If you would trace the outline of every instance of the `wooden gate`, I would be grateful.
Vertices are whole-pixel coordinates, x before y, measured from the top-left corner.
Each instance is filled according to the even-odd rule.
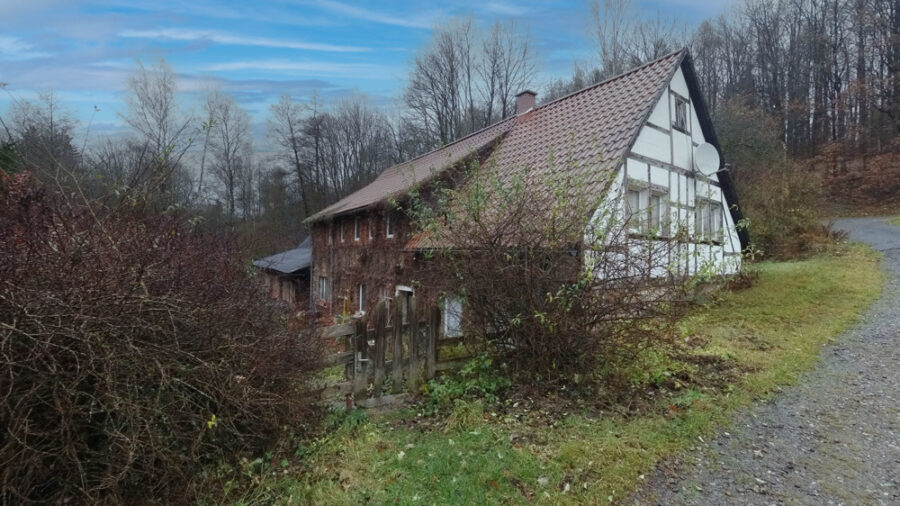
[[[394,304],[390,316],[386,300],[379,302],[367,318],[358,318],[350,322],[330,327],[323,332],[324,337],[344,340],[345,351],[326,357],[325,366],[344,365],[344,381],[332,384],[324,389],[323,395],[331,400],[343,394],[347,406],[376,407],[399,401],[405,398],[405,393],[419,392],[423,381],[431,380],[439,371],[457,368],[465,363],[467,355],[458,353],[450,360],[440,360],[440,351],[442,347],[462,342],[462,338],[443,338],[441,331],[442,323],[440,310],[436,306],[425,309],[419,308],[416,297],[412,296],[405,314],[400,304]]]

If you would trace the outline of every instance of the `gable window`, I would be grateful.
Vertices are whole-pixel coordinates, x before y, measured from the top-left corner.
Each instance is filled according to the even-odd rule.
[[[627,190],[626,199],[626,208],[629,232],[633,234],[649,234],[668,237],[670,233],[670,218],[669,203],[667,192],[664,188],[648,187],[631,187]]]
[[[394,238],[394,232],[392,218],[392,213],[388,212],[386,215],[386,220],[385,229],[387,238]]]
[[[359,219],[360,218],[356,217],[354,219],[354,241],[358,241],[360,240]]]
[[[679,96],[675,96],[675,115],[673,127],[683,132],[687,132],[688,118],[688,101]]]
[[[722,237],[722,223],[723,217],[721,203],[704,200],[698,200],[695,212],[695,235],[699,241],[721,241]]]
[[[327,300],[328,296],[328,279],[324,276],[319,276],[318,280],[319,286],[318,295],[319,293],[319,299],[323,301]]]
[[[365,285],[360,284],[358,287],[358,300],[359,298],[358,311],[361,312],[365,312],[366,294]]]

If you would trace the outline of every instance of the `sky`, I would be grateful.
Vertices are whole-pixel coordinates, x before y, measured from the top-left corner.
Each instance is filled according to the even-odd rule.
[[[177,72],[180,97],[186,110],[195,109],[198,96],[214,87],[230,93],[250,112],[256,132],[263,132],[269,105],[286,93],[303,102],[315,94],[326,103],[355,92],[366,95],[377,104],[389,107],[397,101],[417,49],[428,41],[432,27],[452,16],[472,14],[479,23],[511,19],[529,30],[539,55],[538,89],[553,78],[570,76],[574,63],[592,57],[588,31],[589,8],[586,0],[530,0],[399,1],[293,0],[257,1],[168,0],[0,0],[0,84],[0,115],[4,114],[13,100],[35,98],[37,93],[52,91],[79,122],[80,135],[90,137],[124,132],[126,82],[140,61],[149,66],[163,58]],[[724,12],[734,0],[634,0],[639,9],[679,18],[689,25]]]

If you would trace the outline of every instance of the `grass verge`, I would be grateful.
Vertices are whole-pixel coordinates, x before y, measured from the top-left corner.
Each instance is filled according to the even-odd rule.
[[[803,261],[759,264],[760,280],[751,288],[723,294],[716,303],[695,309],[681,324],[685,339],[691,342],[692,363],[710,362],[728,370],[727,381],[713,387],[691,386],[660,396],[639,414],[622,415],[596,411],[589,406],[566,413],[548,413],[543,400],[493,413],[480,403],[458,403],[449,419],[453,424],[412,411],[372,418],[355,411],[334,421],[332,429],[306,455],[302,475],[283,470],[265,472],[260,478],[260,486],[247,496],[248,502],[293,504],[424,503],[468,503],[491,504],[532,501],[539,503],[608,503],[624,498],[639,486],[641,478],[662,458],[694,445],[697,440],[729,423],[736,411],[777,392],[817,362],[822,347],[844,331],[880,293],[882,281],[877,254],[861,246],[841,246],[824,255]]]
[[[895,225],[896,226],[900,226],[900,216],[896,216],[898,217],[894,217],[887,220],[889,224]]]

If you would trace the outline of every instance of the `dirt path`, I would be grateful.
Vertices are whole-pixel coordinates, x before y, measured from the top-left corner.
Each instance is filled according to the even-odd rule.
[[[900,504],[900,229],[877,218],[841,219],[836,226],[849,232],[852,239],[867,243],[885,254],[883,265],[888,274],[883,297],[870,308],[862,321],[825,350],[821,364],[794,386],[740,418],[732,429],[705,443],[679,461],[661,465],[647,480],[647,484],[632,500],[637,504]]]

